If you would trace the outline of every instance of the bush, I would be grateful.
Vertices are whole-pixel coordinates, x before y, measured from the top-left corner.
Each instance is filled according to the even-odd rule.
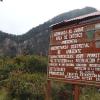
[[[10,100],[14,100],[12,99],[19,100],[35,100],[36,98],[39,99],[39,98],[44,100],[44,88],[46,81],[47,62],[47,58],[46,57],[42,57],[34,55],[27,55],[25,56],[19,56],[12,58],[4,58],[4,57],[0,59],[0,87],[2,87],[7,93],[7,97],[10,97]],[[2,96],[0,99],[1,100]],[[6,100],[5,98],[4,100]]]
[[[100,100],[100,94],[97,88],[93,86],[92,87],[90,86],[84,86],[81,90],[80,100]]]
[[[30,74],[26,73],[24,74],[19,74],[11,76],[10,77],[7,82],[6,81],[5,87],[7,87],[7,90],[12,98],[19,98],[21,100],[27,100],[29,98],[31,100],[31,99],[34,100],[34,99],[31,98],[35,97],[34,98],[38,97],[36,98],[40,98],[41,97],[42,99],[45,93],[44,92],[44,85],[46,81],[45,79],[46,75],[40,73],[36,74],[37,73],[33,74]]]

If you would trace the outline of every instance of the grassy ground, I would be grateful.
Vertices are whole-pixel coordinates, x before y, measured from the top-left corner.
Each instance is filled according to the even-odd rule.
[[[100,100],[100,94],[97,88],[95,87],[85,87],[81,89],[81,91],[80,100]]]
[[[100,93],[99,93],[97,88],[93,87],[85,87],[81,88],[80,100],[100,100]],[[9,96],[6,90],[3,88],[4,89],[0,89],[0,100],[12,100]],[[54,100],[58,100],[56,96],[58,96],[54,93],[53,96],[56,98],[51,99]],[[16,98],[17,99],[12,99],[15,100],[20,100]],[[65,100],[65,99],[64,98],[64,100]],[[72,100],[72,99],[71,98],[71,100]],[[55,95],[55,96],[54,96],[54,95]]]
[[[0,100],[8,100],[7,93],[5,90],[6,89],[0,89]]]

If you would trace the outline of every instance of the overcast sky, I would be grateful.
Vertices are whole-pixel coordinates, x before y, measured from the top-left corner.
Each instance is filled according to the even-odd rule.
[[[83,8],[87,6],[94,7],[99,10],[100,10],[100,1],[98,0],[3,0],[3,2],[0,2],[0,30],[2,30],[2,31],[14,34],[22,34],[26,32],[32,28],[38,26],[40,24],[41,24],[57,15],[61,14],[62,13],[70,11],[70,10],[79,9]]]

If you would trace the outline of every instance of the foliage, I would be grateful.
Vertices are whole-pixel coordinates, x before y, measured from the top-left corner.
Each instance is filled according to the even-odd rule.
[[[97,88],[93,86],[86,86],[85,88],[84,86],[81,90],[81,92],[82,92],[80,96],[80,100],[100,100],[100,94],[98,88]]]
[[[5,88],[0,88],[0,100],[11,100],[10,96],[7,95],[9,95],[7,91],[6,92]]]
[[[6,100],[6,97],[9,97],[10,99],[11,100],[15,99],[15,100],[19,99],[17,100],[34,100],[34,98],[38,99],[40,98],[44,99],[44,87],[46,83],[46,78],[47,62],[47,58],[45,57],[33,55],[29,56],[31,55],[27,55],[25,56],[18,56],[13,58],[5,57],[6,58],[1,57],[0,60],[1,64],[0,62],[0,84],[1,90],[0,88],[0,93],[3,93],[0,95],[0,100],[1,100],[1,98],[5,98],[2,100]]]
[[[73,86],[71,84],[67,84],[62,82],[52,82],[52,99],[55,100],[68,100],[66,99],[71,100],[73,100],[73,96],[72,92],[73,90]]]
[[[40,56],[34,55],[28,55],[24,56],[18,56],[13,58],[7,57],[0,57],[0,100],[44,100],[44,98],[46,94],[46,78],[47,62],[47,57]],[[65,99],[73,100],[73,87],[72,85],[58,82],[52,81],[51,85],[52,87],[52,100],[67,100]],[[99,100],[100,96],[100,93],[99,93],[97,88],[93,87],[83,87],[81,90],[80,100]]]
[[[29,73],[36,72],[41,72],[46,73],[47,69],[47,58],[46,57],[36,56],[31,56],[27,55],[29,56],[20,56],[15,58],[14,61],[14,62],[17,66],[17,69],[19,65],[20,66],[21,66],[19,69],[24,71],[27,72],[31,72]]]
[[[16,97],[22,100],[27,100],[28,98],[32,99],[33,95],[34,96],[44,95],[44,90],[43,92],[45,82],[45,78],[46,76],[40,73],[31,74],[27,73],[22,74],[24,73],[14,73],[12,74],[11,74],[5,85],[6,88],[7,86],[7,90],[12,97],[12,98],[16,98]]]

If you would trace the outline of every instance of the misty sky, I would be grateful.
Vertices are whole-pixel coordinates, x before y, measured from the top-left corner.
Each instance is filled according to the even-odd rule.
[[[98,10],[100,10],[100,1],[98,0],[3,0],[3,2],[0,2],[0,30],[1,30],[8,33],[15,34],[22,34],[26,32],[32,28],[38,26],[40,24],[41,24],[57,15],[61,14],[62,13],[70,11],[70,10],[79,9],[83,8],[87,6],[94,7]]]

